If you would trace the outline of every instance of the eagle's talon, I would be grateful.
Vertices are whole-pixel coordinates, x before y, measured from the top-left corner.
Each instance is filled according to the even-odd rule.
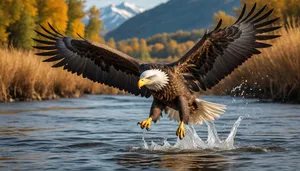
[[[182,122],[180,122],[180,124],[176,132],[176,134],[179,138],[181,141],[185,135],[184,123]]]
[[[139,122],[138,121],[138,125],[140,125],[141,129],[147,128],[145,129],[148,131],[149,131],[151,126],[152,119],[150,116],[149,118],[143,121]]]

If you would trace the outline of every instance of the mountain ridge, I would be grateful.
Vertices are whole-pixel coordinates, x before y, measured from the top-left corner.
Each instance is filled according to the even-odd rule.
[[[106,34],[105,38],[107,39],[111,37],[118,41],[135,37],[142,38],[146,38],[158,33],[168,33],[175,32],[179,30],[188,31],[204,28],[208,28],[212,25],[213,21],[213,14],[221,10],[232,15],[234,14],[233,7],[240,7],[240,0],[212,0],[208,1],[204,0],[171,0],[154,8],[141,13],[130,19],[126,21],[116,29],[111,31]]]
[[[103,24],[106,29],[104,33],[113,30],[122,24],[129,19],[140,13],[144,12],[146,10],[143,8],[141,8],[137,6],[134,4],[126,2],[123,2],[117,5],[113,4],[103,7],[99,8],[100,12],[101,12],[99,18],[100,19],[103,21]],[[87,15],[83,20],[86,26],[87,25],[89,19]]]
[[[123,2],[122,4],[116,5],[112,4],[108,6],[100,8],[101,14],[100,13],[100,18],[103,22],[104,26],[106,27],[107,31],[109,31],[113,30],[122,24],[127,20],[135,16],[136,15],[145,11],[145,9],[137,7],[135,4],[132,4],[127,2]]]

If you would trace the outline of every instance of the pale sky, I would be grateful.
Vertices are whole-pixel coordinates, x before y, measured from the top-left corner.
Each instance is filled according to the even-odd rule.
[[[112,4],[116,4],[116,5],[121,3],[125,1],[126,2],[132,3],[138,5],[136,6],[142,7],[146,9],[147,9],[151,8],[160,4],[169,1],[167,0],[86,0],[86,8],[88,8],[92,6],[92,5],[96,5],[98,8],[106,6]]]

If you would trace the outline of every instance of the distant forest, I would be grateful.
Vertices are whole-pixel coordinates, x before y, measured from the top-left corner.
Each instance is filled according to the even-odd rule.
[[[205,29],[195,30],[190,32],[178,31],[174,33],[165,33],[157,34],[145,39],[134,38],[117,42],[112,38],[106,41],[98,32],[103,29],[102,22],[99,18],[100,12],[95,6],[84,12],[84,0],[0,0],[0,101],[53,99],[63,97],[77,97],[83,94],[124,94],[125,92],[90,81],[67,72],[62,69],[51,69],[52,63],[43,63],[44,58],[34,55],[35,51],[30,48],[34,45],[33,38],[37,37],[36,31],[43,33],[39,25],[48,27],[47,23],[51,24],[62,33],[71,37],[79,38],[77,33],[86,39],[109,45],[144,61],[159,62],[174,61],[188,51],[203,35]],[[300,9],[300,0],[257,0],[257,10],[262,8],[268,2],[268,9],[275,8],[271,18],[282,17],[278,23],[286,28],[275,32],[282,37],[272,41],[273,47],[262,50],[262,54],[255,56],[237,69],[229,76],[212,89],[205,93],[227,95],[268,99],[276,101],[294,101],[300,103],[300,40],[300,29],[299,25]],[[222,18],[224,27],[233,23],[236,17],[229,15],[222,11],[217,11],[212,18],[215,24]],[[89,14],[88,26],[82,23],[82,18]],[[253,0],[241,0],[242,3],[248,3],[248,10],[253,4]],[[240,8],[234,8],[236,15],[240,14]]]
[[[102,22],[99,18],[100,11],[95,6],[91,7],[88,11],[84,11],[85,1],[81,0],[2,0],[0,3],[0,27],[0,43],[2,47],[6,46],[24,49],[30,49],[34,43],[31,38],[37,36],[34,30],[44,32],[39,26],[40,24],[47,27],[47,23],[54,25],[58,30],[68,36],[72,37],[79,38],[78,34],[87,39],[100,43],[104,43],[108,45],[132,56],[147,61],[151,61],[159,59],[166,59],[171,60],[181,56],[199,40],[206,29],[195,30],[190,32],[185,32],[180,30],[174,33],[163,33],[154,35],[146,39],[142,39],[134,38],[117,42],[112,38],[106,41],[99,33],[101,29],[105,29],[102,24]],[[300,14],[300,0],[272,0],[268,1],[262,0],[257,0],[258,7],[261,7],[267,3],[269,8],[275,8],[274,15],[282,18],[285,24],[290,18],[299,18]],[[231,16],[220,10],[211,18],[216,24],[221,17],[223,20],[223,26],[231,25],[235,20],[235,16]],[[246,3],[249,7],[255,3],[251,0],[241,0],[242,4]],[[82,20],[87,14],[89,17],[89,22],[85,26]],[[238,7],[233,10],[238,15],[240,10]]]

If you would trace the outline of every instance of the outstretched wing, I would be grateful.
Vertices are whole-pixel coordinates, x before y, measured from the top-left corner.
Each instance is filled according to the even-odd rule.
[[[79,40],[63,36],[63,35],[56,30],[49,24],[52,31],[47,30],[42,25],[41,27],[47,34],[37,31],[35,32],[47,40],[33,39],[43,45],[39,46],[34,46],[34,48],[41,50],[48,50],[45,52],[38,53],[35,55],[51,57],[43,61],[46,62],[59,62],[51,67],[62,67],[69,72],[76,73],[95,82],[103,83],[103,84],[123,90],[135,95],[139,95],[147,97],[151,96],[150,91],[146,88],[139,89],[137,85],[140,73],[139,70],[140,63],[135,59],[121,52],[102,44],[98,44],[85,40]]]
[[[248,14],[244,17],[246,9],[246,5],[244,5],[241,15],[233,25],[225,28],[221,28],[222,19],[214,30],[205,34],[199,42],[180,59],[173,63],[167,64],[170,66],[176,66],[178,72],[182,73],[187,81],[189,81],[190,89],[194,91],[200,91],[200,88],[204,90],[211,88],[228,75],[253,55],[262,53],[257,49],[270,47],[272,45],[260,42],[263,41],[273,39],[279,37],[278,35],[261,35],[264,33],[270,32],[278,29],[281,27],[273,27],[270,25],[280,18],[272,19],[268,19],[273,10],[264,13],[266,6],[254,14],[256,7],[256,3]]]

